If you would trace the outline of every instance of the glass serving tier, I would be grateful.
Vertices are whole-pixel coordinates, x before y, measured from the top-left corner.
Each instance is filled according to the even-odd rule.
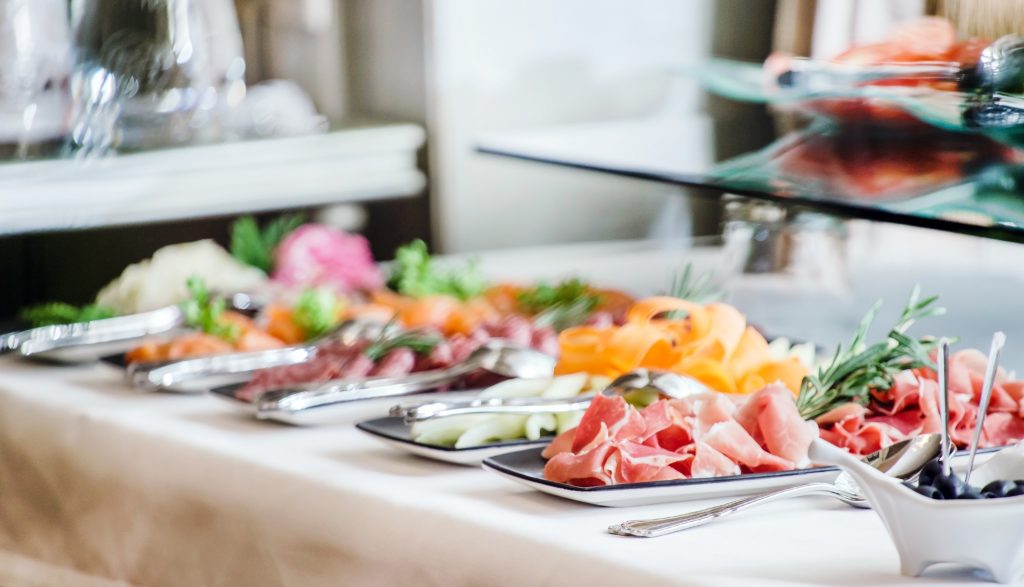
[[[478,152],[699,188],[694,195],[736,194],[842,217],[864,218],[1024,243],[1024,149],[1019,148],[1022,125],[1014,127],[1015,105],[998,97],[981,101],[964,93],[926,88],[877,87],[810,95],[765,91],[758,77],[759,66],[718,60],[705,68],[688,74],[701,79],[706,89],[727,99],[758,103],[741,116],[699,116],[683,114],[671,107],[651,117],[569,125],[486,135],[478,141]]]

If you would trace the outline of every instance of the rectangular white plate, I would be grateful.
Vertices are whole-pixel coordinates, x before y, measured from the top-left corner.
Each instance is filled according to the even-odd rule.
[[[746,495],[809,482],[831,482],[838,474],[838,470],[832,467],[770,473],[759,473],[725,477],[663,481],[595,487],[578,487],[551,481],[543,478],[543,469],[546,461],[540,456],[543,448],[539,447],[495,456],[484,460],[483,468],[539,491],[563,498],[599,506],[616,507],[634,506],[702,499]]]
[[[672,502],[748,495],[810,482],[832,482],[838,474],[838,468],[822,467],[770,473],[755,473],[726,477],[674,480],[595,487],[578,487],[544,479],[543,471],[546,460],[541,457],[543,446],[486,458],[482,464],[483,468],[516,482],[548,494],[588,504],[610,507],[638,506]],[[967,451],[956,453],[953,463],[955,469],[967,466]],[[999,449],[979,449],[976,465],[981,464]]]
[[[478,466],[487,458],[532,447],[542,447],[550,443],[553,437],[544,437],[536,441],[525,439],[491,443],[477,447],[459,448],[418,443],[411,437],[409,428],[400,417],[385,417],[356,423],[358,429],[401,451],[440,461],[463,465]]]

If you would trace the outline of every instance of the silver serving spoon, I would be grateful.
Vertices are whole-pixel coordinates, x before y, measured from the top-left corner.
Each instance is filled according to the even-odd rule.
[[[997,374],[1000,352],[1005,344],[1006,338],[1004,332],[996,332],[992,339],[979,406],[970,452],[967,469],[964,478],[964,485],[968,484],[973,469],[977,450],[993,388],[995,378]]]
[[[851,476],[844,472],[839,475],[833,483],[810,483],[776,490],[690,513],[674,516],[644,520],[633,520],[610,526],[607,531],[613,534],[648,538],[661,536],[703,525],[726,516],[752,507],[786,498],[810,495],[825,495],[834,497],[854,507],[865,508],[869,507],[858,486]],[[939,434],[928,434],[896,443],[863,458],[865,463],[893,477],[908,480],[915,478],[924,466],[938,455],[941,448],[941,439]]]
[[[502,340],[493,340],[475,351],[464,361],[444,369],[420,372],[402,376],[331,382],[312,389],[284,389],[265,392],[255,400],[256,417],[260,419],[273,419],[300,411],[341,405],[352,401],[403,395],[429,390],[448,384],[474,371],[483,370],[511,378],[536,378],[553,376],[555,364],[554,357],[532,349],[516,346]]]
[[[393,417],[401,417],[407,424],[454,416],[486,414],[510,414],[523,415],[568,413],[587,410],[597,393],[589,393],[572,398],[546,398],[532,397],[510,398],[478,398],[432,401],[393,406],[388,414]],[[639,369],[618,377],[599,393],[609,396],[624,395],[642,389],[649,389],[656,392],[663,398],[677,399],[708,392],[709,388],[695,379],[674,373]]]
[[[306,362],[314,356],[318,346],[327,342],[337,341],[346,344],[354,344],[361,341],[374,340],[386,333],[390,327],[382,322],[366,320],[348,320],[337,325],[327,333],[309,343],[268,350],[244,352],[153,363],[138,363],[129,365],[126,375],[132,385],[143,390],[188,393],[202,392],[216,385],[225,385],[243,381],[253,372],[263,369]]]

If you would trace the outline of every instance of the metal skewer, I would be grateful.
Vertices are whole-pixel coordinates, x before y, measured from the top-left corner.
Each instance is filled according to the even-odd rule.
[[[952,450],[949,429],[949,397],[948,380],[949,358],[949,342],[947,338],[941,338],[938,350],[938,380],[940,411],[942,426],[942,440],[940,458],[945,476],[949,476],[951,472],[951,460]]]
[[[979,410],[971,446],[967,470],[965,474],[964,483],[968,483],[973,469],[975,458],[983,428],[983,423],[986,416],[997,371],[1000,352],[1004,345],[1006,338],[1004,332],[996,332],[992,340],[979,406]]]

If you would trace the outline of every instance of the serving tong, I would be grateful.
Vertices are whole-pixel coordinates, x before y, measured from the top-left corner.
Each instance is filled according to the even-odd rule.
[[[169,337],[185,331],[186,316],[180,307],[175,305],[139,313],[78,323],[44,326],[0,335],[0,353],[15,352],[22,356],[69,364],[92,362],[102,357],[127,351],[134,347],[142,339],[155,336]],[[252,312],[265,305],[265,300],[253,294],[245,293],[235,293],[225,297],[230,308],[242,312]]]
[[[638,369],[615,378],[604,390],[578,396],[570,399],[529,397],[513,398],[475,398],[455,400],[441,400],[393,406],[388,414],[393,417],[400,417],[408,424],[455,416],[489,414],[526,415],[568,413],[586,410],[597,395],[624,395],[638,390],[649,389],[668,399],[679,399],[707,392],[709,388],[696,379],[670,372],[645,369]]]
[[[263,369],[302,363],[311,359],[320,345],[336,341],[349,346],[361,341],[375,340],[394,331],[397,327],[377,321],[357,319],[342,322],[324,335],[309,343],[259,351],[253,351],[151,363],[137,363],[129,366],[126,374],[130,383],[137,388],[148,391],[166,391],[182,393],[195,393],[205,391],[214,386],[245,382],[253,372]]]
[[[185,323],[185,315],[178,306],[170,306],[153,311],[87,322],[46,326],[0,335],[0,352],[15,352],[24,357],[31,357],[71,364],[95,361],[103,356],[126,351],[136,345],[140,339],[152,336],[170,336],[181,331]]]
[[[996,332],[993,336],[990,347],[975,426],[969,451],[969,456],[964,479],[965,484],[969,483],[981,437],[983,427],[998,371],[999,356],[1007,338],[1003,332]],[[955,453],[955,448],[951,443],[949,420],[949,374],[949,340],[942,338],[938,350],[938,363],[937,367],[939,391],[940,415],[942,423],[942,450],[939,457],[944,475],[949,476],[952,471],[952,459]]]
[[[466,360],[446,368],[420,372],[400,376],[331,381],[314,387],[292,387],[267,391],[251,402],[231,397],[236,405],[241,404],[258,419],[278,421],[291,424],[320,423],[334,421],[341,412],[338,408],[355,401],[406,395],[435,389],[449,384],[470,373],[481,370],[512,378],[539,378],[553,376],[555,361],[553,357],[530,348],[521,347],[502,340],[493,340],[473,352]],[[228,393],[217,393],[224,397]]]

